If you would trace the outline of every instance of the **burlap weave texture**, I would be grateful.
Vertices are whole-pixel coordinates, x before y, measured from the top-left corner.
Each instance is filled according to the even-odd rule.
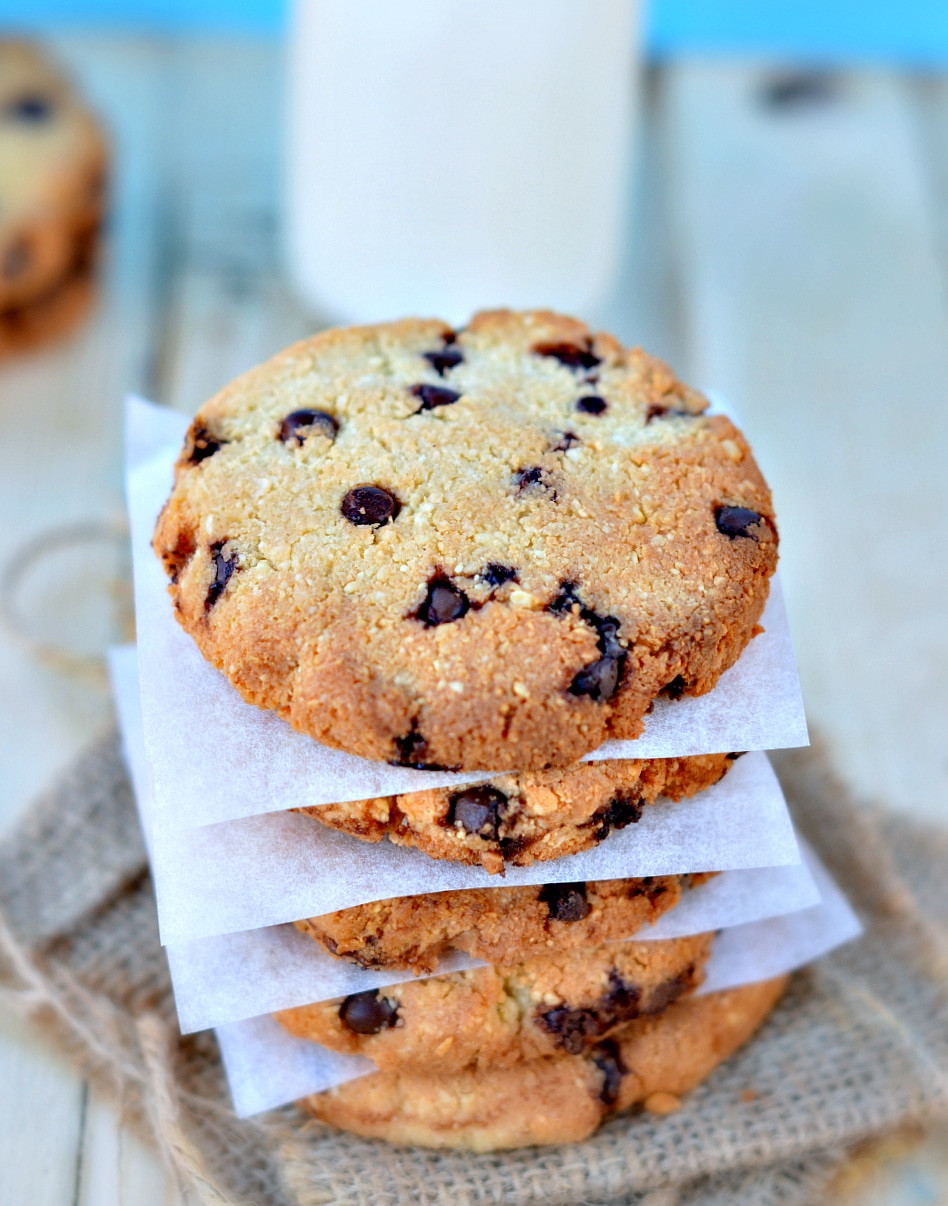
[[[182,1188],[206,1202],[268,1206],[400,1206],[404,1203],[520,1204],[639,1203],[649,1206],[712,1206],[737,1201],[759,1206],[813,1202],[843,1153],[856,1142],[906,1123],[948,1116],[948,1003],[944,875],[948,861],[947,835],[857,808],[812,752],[799,751],[774,758],[796,819],[868,925],[865,937],[799,974],[759,1037],[701,1086],[677,1114],[658,1119],[645,1115],[615,1119],[583,1144],[484,1156],[391,1148],[304,1122],[292,1107],[241,1123],[234,1118],[212,1035],[178,1038],[165,959],[160,953],[151,884],[114,733],[95,743],[35,805],[0,848],[0,993],[15,1008],[34,1017],[90,1077],[110,1088],[130,1122],[158,1144]]]

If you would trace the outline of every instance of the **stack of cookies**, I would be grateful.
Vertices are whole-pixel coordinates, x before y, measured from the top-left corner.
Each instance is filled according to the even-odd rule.
[[[0,39],[0,354],[17,351],[68,330],[86,310],[92,295],[92,279],[106,199],[108,151],[101,127],[62,75],[36,48],[25,42]]]
[[[477,314],[463,331],[420,320],[323,333],[240,378],[203,407],[191,425],[154,538],[180,624],[248,702],[273,712],[313,740],[367,759],[436,773],[465,772],[467,783],[302,810],[309,826],[330,826],[364,841],[415,847],[431,859],[477,866],[497,877],[497,885],[379,900],[296,923],[331,956],[401,978],[407,970],[427,977],[279,1012],[284,1030],[338,1052],[369,1056],[379,1070],[305,1099],[306,1108],[331,1125],[396,1142],[489,1149],[581,1139],[606,1115],[639,1104],[664,1113],[750,1035],[780,996],[783,978],[697,997],[714,935],[627,941],[677,904],[704,874],[566,883],[558,861],[600,844],[650,811],[707,789],[728,772],[739,751],[660,759],[584,759],[607,741],[637,739],[655,699],[708,693],[756,635],[778,554],[769,491],[740,432],[658,361],[562,315],[500,311]],[[505,887],[505,867],[551,863],[550,883]],[[430,976],[451,952],[462,952],[482,965]]]

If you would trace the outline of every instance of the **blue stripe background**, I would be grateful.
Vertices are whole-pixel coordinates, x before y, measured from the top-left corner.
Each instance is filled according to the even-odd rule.
[[[646,20],[646,44],[651,53],[662,56],[683,52],[768,53],[812,61],[841,60],[885,61],[932,68],[948,64],[948,0],[652,0]],[[286,5],[283,0],[0,0],[0,28],[45,31],[67,27],[106,27],[162,32],[222,32],[277,36],[284,28]]]

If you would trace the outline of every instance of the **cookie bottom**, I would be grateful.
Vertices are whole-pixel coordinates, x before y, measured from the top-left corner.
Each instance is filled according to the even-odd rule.
[[[679,1002],[654,1019],[636,1021],[587,1054],[535,1060],[514,1067],[450,1074],[377,1072],[304,1099],[299,1105],[319,1120],[343,1130],[397,1144],[439,1148],[459,1148],[480,1152],[578,1141],[590,1136],[604,1119],[640,1104],[661,1114],[677,1107],[680,1096],[694,1088],[751,1036],[775,1005],[787,983],[787,976]]]

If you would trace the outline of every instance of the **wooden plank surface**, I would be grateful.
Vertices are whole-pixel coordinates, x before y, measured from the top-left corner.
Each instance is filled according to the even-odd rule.
[[[5,1013],[0,1013],[0,1135],[2,1201],[10,1206],[27,1206],[33,1202],[69,1206],[74,1202],[78,1158],[84,1125],[85,1084],[57,1057],[42,1046],[28,1027]]]
[[[75,1186],[72,1198],[61,1199],[70,1206],[182,1206],[181,1198],[153,1151],[117,1122],[114,1102],[102,1099],[88,1089],[85,1101],[84,1123],[76,1168]]]
[[[725,66],[694,63],[648,75],[640,170],[629,206],[630,236],[618,289],[602,319],[620,335],[671,359],[690,379],[727,390],[738,404],[775,489],[782,526],[790,604],[811,718],[830,736],[832,750],[853,782],[912,812],[944,815],[946,763],[934,713],[918,700],[945,703],[943,618],[945,515],[940,449],[945,446],[945,283],[948,182],[948,94],[937,83],[924,90],[884,71],[844,77],[830,102],[774,111],[758,102],[773,73],[766,65]],[[96,317],[72,342],[0,369],[0,505],[10,520],[0,531],[0,562],[35,544],[47,529],[82,519],[109,520],[120,514],[120,406],[131,388],[188,413],[239,372],[316,326],[295,304],[281,276],[278,237],[280,58],[276,47],[250,42],[171,42],[73,37],[59,47],[115,128],[120,178],[106,294]],[[154,1155],[133,1140],[112,1111],[20,1024],[0,1018],[0,1201],[78,1206],[171,1206],[177,1199]],[[0,694],[15,705],[0,734],[6,778],[0,821],[8,824],[55,768],[65,763],[111,710],[106,692],[45,666],[0,634]],[[102,640],[112,623],[92,599],[84,611],[62,606],[39,619],[76,645]],[[942,1169],[929,1147],[918,1166],[903,1152],[892,1184],[859,1188],[847,1202],[896,1206],[915,1200],[905,1186],[913,1167]]]
[[[163,225],[163,116],[168,66],[168,50],[144,40],[95,38],[65,40],[58,48],[110,125],[115,151],[114,207],[100,304],[89,322],[69,341],[0,366],[0,510],[6,519],[0,530],[0,564],[17,563],[49,544],[49,535],[79,523],[107,524],[123,520],[120,462],[122,401],[127,391],[148,388],[160,305],[159,258]],[[0,1016],[0,1200],[7,1206],[112,1206],[173,1206],[158,1158],[121,1127],[113,1109],[93,1100],[81,1078],[20,1023]],[[5,704],[0,743],[5,785],[0,800],[0,824],[10,824],[34,793],[110,718],[112,710],[103,675],[91,682],[38,662],[5,632],[0,639],[0,694]],[[79,653],[100,647],[118,634],[110,588],[113,548],[105,541],[76,550],[53,546],[23,587],[29,631]],[[92,554],[92,577],[81,573],[82,556]]]

